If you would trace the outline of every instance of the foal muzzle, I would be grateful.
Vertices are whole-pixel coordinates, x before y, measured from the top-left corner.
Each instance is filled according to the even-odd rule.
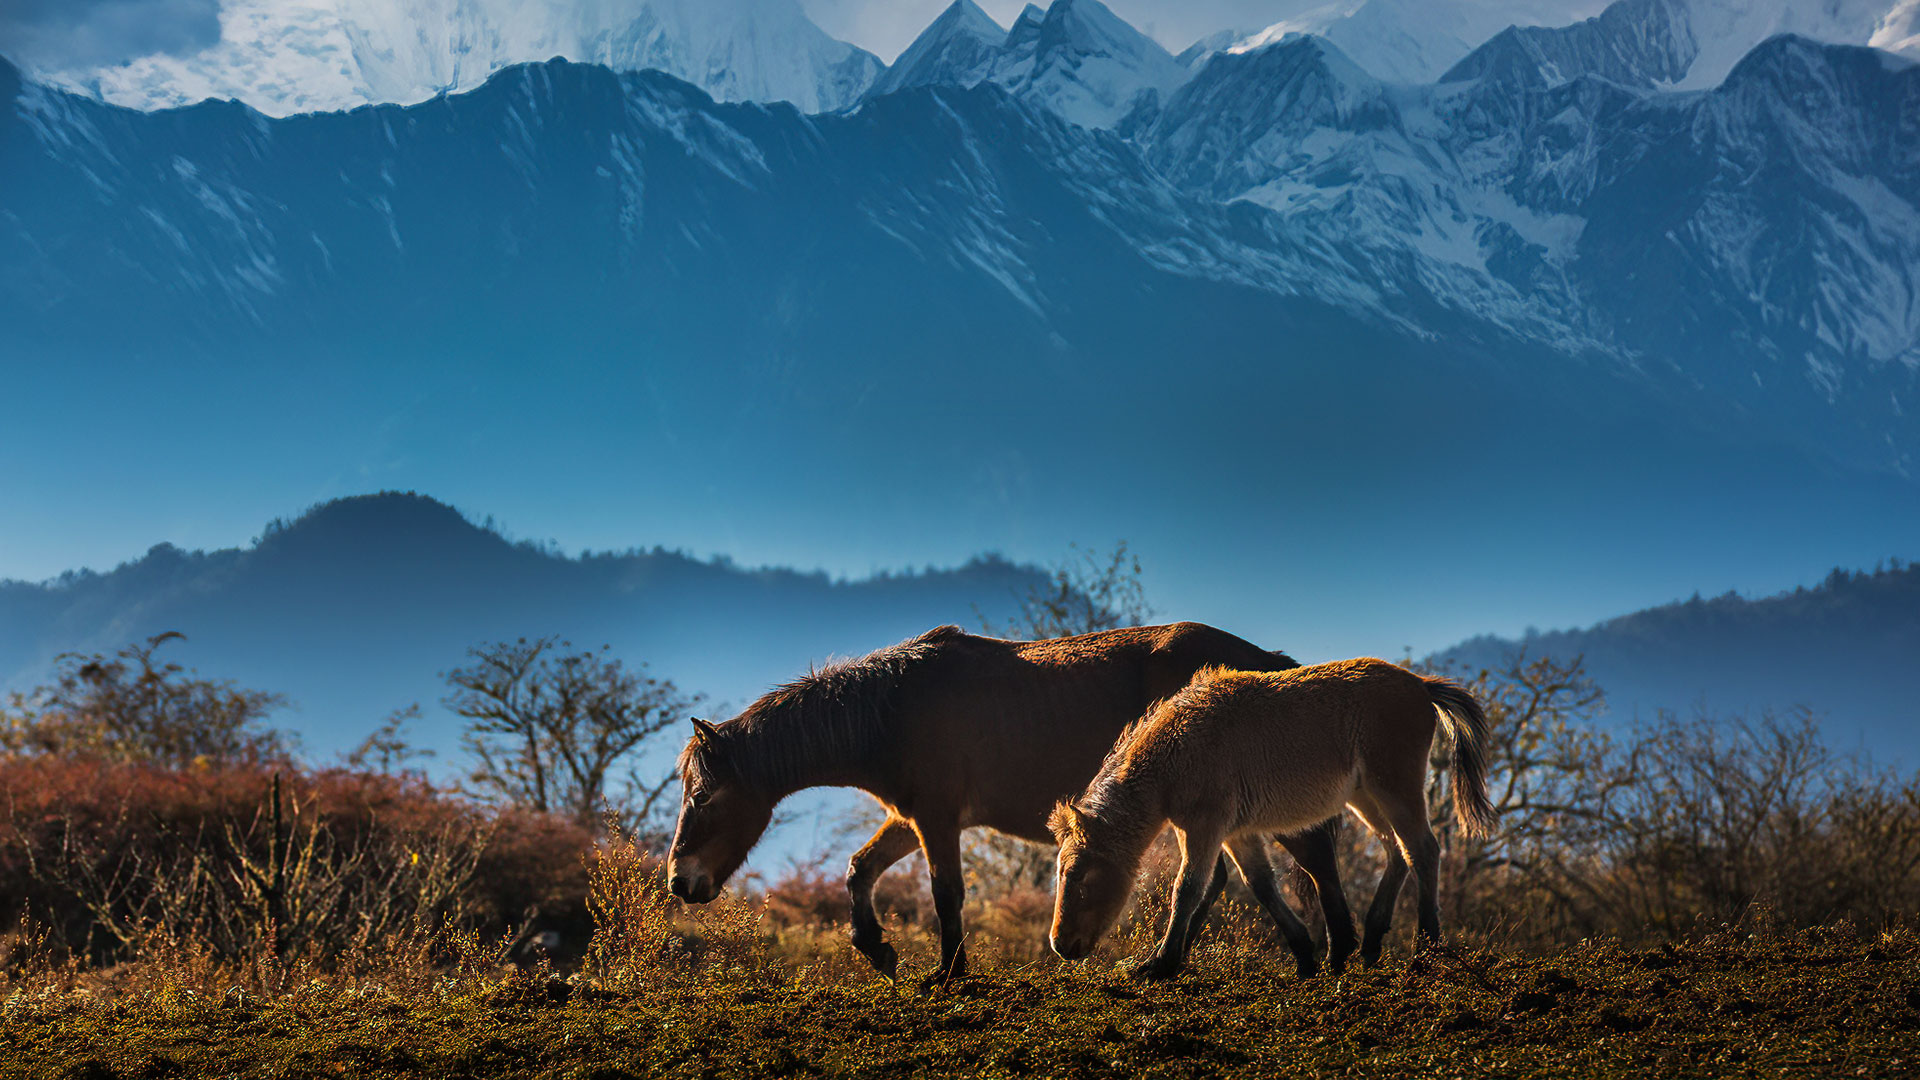
[[[1079,939],[1068,939],[1064,940],[1057,936],[1050,935],[1049,942],[1051,948],[1057,955],[1066,960],[1075,961],[1085,959],[1093,951],[1090,943]]]

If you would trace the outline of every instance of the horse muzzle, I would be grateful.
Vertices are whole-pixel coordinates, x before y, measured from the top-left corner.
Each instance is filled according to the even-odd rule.
[[[718,894],[718,889],[706,873],[683,873],[673,869],[669,874],[668,886],[670,893],[680,900],[691,903],[702,904],[712,901]]]
[[[1050,934],[1049,941],[1050,946],[1057,955],[1066,960],[1075,961],[1084,959],[1093,952],[1092,943],[1077,938],[1065,939]]]

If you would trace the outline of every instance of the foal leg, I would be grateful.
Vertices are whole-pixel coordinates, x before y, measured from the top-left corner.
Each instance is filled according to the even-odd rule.
[[[1239,837],[1229,842],[1228,848],[1244,880],[1261,906],[1274,920],[1296,959],[1298,976],[1303,979],[1311,977],[1317,973],[1319,966],[1316,947],[1308,929],[1284,899],[1275,871],[1267,851],[1265,838],[1256,834]]]
[[[1341,974],[1357,944],[1352,915],[1344,894],[1336,858],[1337,816],[1299,833],[1278,835],[1278,839],[1312,880],[1325,918],[1328,940],[1328,966],[1335,975]]]
[[[1223,853],[1216,858],[1208,889],[1193,919],[1189,929],[1188,940],[1185,947],[1189,950],[1196,944],[1212,907],[1226,884],[1228,872],[1228,859]]]
[[[1400,791],[1397,798],[1383,795],[1377,798],[1386,814],[1401,848],[1418,880],[1419,894],[1418,934],[1423,946],[1437,943],[1440,937],[1438,883],[1439,844],[1431,829],[1423,791],[1415,784],[1410,792]]]
[[[1208,892],[1223,837],[1216,835],[1204,837],[1175,828],[1183,858],[1166,932],[1151,958],[1135,971],[1135,978],[1164,979],[1176,975],[1184,963],[1193,920]]]
[[[1378,965],[1386,936],[1390,930],[1394,912],[1409,867],[1384,811],[1365,791],[1355,791],[1350,806],[1374,835],[1384,843],[1387,849],[1387,864],[1367,914],[1364,940],[1359,952],[1363,965],[1369,969]]]
[[[914,826],[927,859],[936,914],[940,925],[941,959],[939,969],[922,984],[927,987],[937,986],[965,975],[967,968],[963,945],[965,936],[961,917],[966,893],[960,849],[960,829],[957,823],[930,828],[927,823],[915,820]]]
[[[897,955],[893,947],[886,942],[872,902],[872,891],[879,877],[892,865],[919,845],[919,840],[911,825],[904,819],[890,815],[871,839],[850,860],[846,880],[851,900],[852,945],[883,975],[892,980],[897,971]]]

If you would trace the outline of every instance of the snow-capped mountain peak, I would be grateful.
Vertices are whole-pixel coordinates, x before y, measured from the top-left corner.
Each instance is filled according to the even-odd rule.
[[[1030,3],[1005,33],[970,0],[957,0],[917,38],[875,86],[873,96],[919,85],[973,86],[988,81],[1023,99],[1041,105],[1069,121],[1089,128],[1111,128],[1145,101],[1162,99],[1185,80],[1189,71],[1166,50],[1096,0],[1056,0],[1044,10]]]
[[[1006,48],[1016,51],[1031,47],[1033,42],[1038,38],[1041,26],[1046,18],[1046,11],[1036,4],[1030,2],[1023,9],[1010,28],[1005,42]]]
[[[155,54],[107,68],[34,72],[40,80],[143,110],[174,106],[211,98],[235,98],[269,115],[341,110],[368,103],[408,103],[477,86],[506,65],[558,56],[627,70],[657,69],[695,83],[720,100],[788,101],[808,112],[836,109],[858,99],[885,68],[872,54],[832,38],[808,19],[795,0],[599,0],[580,4],[554,0],[222,0],[219,42],[186,56]]]
[[[1177,88],[1188,74],[1166,49],[1127,23],[1098,0],[1055,0],[1033,32],[1030,59],[1024,40],[1018,43],[1010,36],[1008,43],[1017,70],[1001,81],[1018,94],[1045,105],[1068,120],[1086,127],[1113,127],[1148,94],[1163,95]]]
[[[1301,0],[1304,9],[1227,48],[1243,50],[1260,47],[1293,34],[1317,34],[1330,39],[1370,73],[1389,81],[1417,84],[1435,82],[1510,27],[1522,31],[1517,44],[1555,48],[1548,41],[1557,35],[1560,47],[1570,47],[1570,39],[1627,41],[1637,22],[1650,34],[1676,41],[1692,39],[1693,51],[1679,76],[1661,78],[1661,84],[1699,90],[1717,85],[1745,53],[1775,34],[1794,33],[1825,42],[1865,45],[1902,52],[1920,52],[1920,4],[1913,0],[1674,0],[1660,5],[1604,0],[1327,0]],[[1600,28],[1580,25],[1596,18],[1610,25]],[[1660,29],[1653,20],[1684,24]],[[1633,66],[1645,67],[1645,54]]]
[[[1008,34],[971,0],[955,0],[896,59],[891,68],[880,77],[870,92],[876,95],[920,85],[949,85],[972,86],[989,77],[1001,55]]]

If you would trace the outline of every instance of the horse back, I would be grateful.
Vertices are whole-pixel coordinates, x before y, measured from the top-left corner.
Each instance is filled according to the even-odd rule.
[[[1155,703],[1176,693],[1203,667],[1220,666],[1259,672],[1297,667],[1292,660],[1203,623],[1180,623],[1162,626],[1131,627],[1042,641],[1016,642],[960,634],[940,643],[937,654],[916,666],[901,688],[901,719],[908,730],[899,764],[911,773],[909,786],[924,791],[943,789],[969,808],[968,820],[1039,839],[1045,838],[1044,820],[1054,800],[1078,793],[1096,772],[1117,737]]]

